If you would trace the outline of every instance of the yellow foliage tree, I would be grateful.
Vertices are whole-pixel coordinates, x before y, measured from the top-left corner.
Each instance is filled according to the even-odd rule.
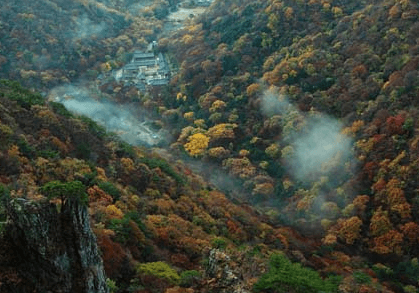
[[[192,43],[193,39],[193,37],[191,35],[187,34],[183,36],[182,41],[183,43],[187,45]]]
[[[288,20],[293,17],[294,12],[292,7],[287,7],[284,12],[285,16]]]
[[[133,163],[132,159],[128,158],[121,158],[121,165],[122,165],[125,172],[128,173],[132,172],[135,168],[134,165],[134,161]]]
[[[184,118],[185,119],[189,121],[193,121],[194,117],[194,112],[187,112],[186,114],[185,112],[183,116]]]
[[[278,145],[274,143],[275,144],[272,144],[265,149],[265,152],[269,157],[274,158],[278,157],[279,153],[280,153],[280,149]]]
[[[193,156],[197,156],[202,155],[205,151],[207,149],[210,138],[205,135],[201,133],[198,133],[194,134],[188,138],[189,142],[184,145],[185,150],[187,151],[189,155]]]
[[[245,157],[249,156],[250,152],[249,151],[245,149],[241,149],[239,152],[240,157]]]
[[[205,129],[207,128],[207,124],[206,126],[205,121],[204,119],[196,119],[198,120],[194,120],[194,125],[200,128]]]
[[[252,83],[254,84],[249,85],[246,90],[246,92],[248,96],[252,96],[256,94],[260,89],[260,85],[256,83]]]
[[[108,217],[108,218],[113,219],[122,219],[124,215],[122,211],[117,207],[114,205],[110,205],[106,207],[106,213]]]
[[[8,150],[8,154],[9,156],[14,158],[18,158],[20,154],[19,147],[16,145],[12,145]]]
[[[212,113],[217,111],[218,110],[222,110],[226,107],[226,103],[224,101],[220,100],[217,100],[213,102],[209,110]]]
[[[234,132],[234,128],[236,128],[238,124],[223,123],[215,125],[208,130],[208,135],[213,139],[225,138],[234,139],[235,135]]]

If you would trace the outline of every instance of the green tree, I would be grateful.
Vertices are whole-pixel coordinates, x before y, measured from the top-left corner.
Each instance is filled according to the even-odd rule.
[[[317,272],[311,269],[302,267],[300,263],[291,263],[283,254],[275,254],[271,256],[270,263],[270,268],[268,272],[260,277],[258,281],[254,286],[254,290],[257,292],[286,293],[293,292],[300,293],[337,292],[338,284],[338,278],[330,278],[323,281]]]
[[[110,195],[111,195],[114,201],[114,202],[120,199],[120,191],[115,185],[110,182],[104,181],[98,183],[98,187]]]
[[[21,86],[19,82],[15,81],[1,79],[0,82],[0,88],[5,92],[7,97],[12,100],[17,101],[18,104],[24,108],[28,109],[34,105],[44,105],[44,100],[41,94],[36,92],[32,92],[32,91]]]
[[[107,278],[106,281],[106,283],[108,287],[110,293],[116,293],[118,290],[119,289],[118,286],[117,286],[115,281],[109,278]]]
[[[199,272],[195,270],[188,270],[183,272],[182,272],[180,276],[181,278],[180,285],[183,287],[191,287],[195,284],[199,282],[200,279],[201,281],[202,276],[203,275]]]
[[[52,181],[47,183],[41,187],[40,191],[49,199],[60,198],[63,205],[68,199],[73,199],[77,200],[84,205],[87,205],[88,201],[88,197],[85,191],[85,186],[81,182],[76,180],[77,181],[66,182],[64,183],[60,181]]]

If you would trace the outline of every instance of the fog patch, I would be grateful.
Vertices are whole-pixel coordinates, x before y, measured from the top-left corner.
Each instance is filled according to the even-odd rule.
[[[106,22],[94,23],[92,20],[91,21],[87,15],[84,15],[75,19],[75,27],[71,34],[71,35],[74,40],[82,40],[88,38],[96,37],[102,35],[100,34],[104,33],[108,26],[104,23]]]
[[[262,98],[261,109],[265,116],[270,116],[268,117],[278,114],[284,115],[296,109],[289,103],[289,102],[287,98],[283,95],[279,94],[277,89],[273,87],[271,87],[271,88],[265,91]]]
[[[286,164],[291,175],[296,179],[303,182],[313,182],[320,179],[323,176],[332,176],[334,173],[342,171],[346,162],[352,158],[352,140],[341,132],[343,125],[337,120],[328,116],[314,111],[307,113],[302,113],[288,101],[287,97],[279,93],[277,89],[273,87],[265,91],[261,101],[261,110],[266,116],[281,115],[283,128],[282,141],[286,146],[282,150],[282,157]]]
[[[304,134],[297,136],[294,142],[294,154],[288,162],[292,167],[293,173],[296,178],[302,181],[308,181],[317,180],[323,174],[329,174],[333,171],[337,171],[351,155],[352,141],[346,136],[341,133],[342,126],[339,122],[328,117],[313,117],[308,119],[308,129]]]
[[[122,139],[130,144],[137,145],[154,146],[168,144],[171,139],[169,132],[163,129],[157,130],[152,128],[152,121],[146,117],[146,113],[140,109],[136,109],[135,113],[126,106],[122,106],[105,100],[99,100],[98,93],[87,88],[68,85],[56,88],[51,91],[49,95],[49,100],[62,103],[68,110],[76,114],[87,116],[99,124],[105,127],[107,131],[116,133]]]

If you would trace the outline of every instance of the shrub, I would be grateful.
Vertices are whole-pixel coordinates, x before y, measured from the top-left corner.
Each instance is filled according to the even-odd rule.
[[[116,293],[118,290],[119,289],[114,280],[107,278],[106,281],[106,283],[108,287],[110,293]]]
[[[261,254],[262,250],[262,247],[259,245],[255,245],[248,253],[249,255],[253,257],[254,256],[259,255],[259,256],[263,254]]]
[[[393,269],[382,264],[378,263],[379,264],[375,264],[372,268],[375,273],[380,281],[389,280],[387,279],[395,278],[395,275]]]
[[[119,141],[118,147],[120,148],[116,151],[116,152],[119,157],[127,157],[131,158],[135,157],[135,151],[132,145],[129,144],[123,141]]]
[[[181,279],[180,284],[183,287],[190,287],[192,286],[200,280],[202,276],[201,273],[195,270],[189,270],[182,272],[180,276]]]
[[[55,158],[59,158],[60,156],[59,152],[53,150],[47,149],[45,150],[40,150],[36,152],[37,157],[49,158],[53,159]]]
[[[98,187],[104,191],[108,194],[111,195],[115,202],[116,201],[120,198],[120,192],[118,188],[116,187],[110,182],[103,181],[103,182],[98,183]]]
[[[159,158],[155,158],[143,157],[145,158],[141,158],[141,163],[148,165],[150,169],[156,168],[160,168],[163,172],[170,176],[179,184],[184,184],[185,181],[183,177],[178,174],[170,165],[166,160]]]
[[[67,110],[63,104],[55,102],[49,102],[49,105],[56,114],[69,118],[73,117],[73,114],[69,111]]]
[[[355,280],[358,284],[370,284],[372,280],[371,276],[363,272],[359,271],[353,273],[353,276]]]
[[[4,144],[8,142],[9,142],[9,138],[13,135],[14,132],[12,128],[11,129],[8,125],[2,124],[0,121],[0,135],[1,139],[0,141],[3,145]]]
[[[88,160],[90,159],[91,151],[92,153],[91,146],[86,142],[81,142],[77,144],[76,143],[76,148],[75,153],[76,151],[76,157],[79,158],[86,160]]]
[[[144,224],[141,220],[137,212],[132,211],[124,215],[122,219],[115,218],[110,220],[107,227],[115,232],[115,239],[118,243],[125,244],[129,241],[131,237],[135,238],[137,233],[142,233],[145,235],[150,236]],[[135,232],[138,228],[141,232]],[[137,225],[137,227],[134,226]]]
[[[416,283],[419,278],[419,263],[417,258],[414,258],[409,261],[400,262],[396,267],[394,271],[396,276],[398,276],[398,279],[402,279],[407,280],[412,283]]]
[[[409,118],[406,118],[404,123],[402,127],[403,130],[409,132],[407,133],[412,133],[412,132],[414,129],[415,124],[414,121],[412,117],[407,117]]]
[[[79,116],[79,119],[85,123],[88,127],[89,131],[94,134],[101,138],[105,137],[106,136],[106,132],[105,128],[97,123],[93,120],[85,116]]]
[[[168,282],[172,285],[178,285],[181,279],[177,272],[168,265],[167,263],[159,261],[160,262],[154,262],[139,264],[137,268],[137,273],[142,276],[149,276],[164,280]]]
[[[326,280],[322,280],[317,272],[311,269],[302,267],[300,263],[291,263],[284,255],[278,254],[271,255],[270,264],[270,268],[268,272],[260,277],[260,278],[254,286],[254,290],[257,292],[267,291],[265,292],[296,292],[307,293],[330,292],[337,292],[339,282],[338,278],[331,278]]]
[[[115,233],[115,239],[118,243],[125,244],[127,243],[130,238],[132,230],[131,226],[129,225],[130,219],[130,218],[125,216],[121,219],[119,219],[115,218],[110,220],[109,223],[108,228],[114,231]]]
[[[36,151],[33,146],[32,146],[22,137],[20,137],[16,144],[19,148],[20,153],[30,159],[32,159],[35,157]]]
[[[227,244],[226,240],[222,238],[217,237],[215,238],[211,241],[211,243],[214,248],[221,249],[225,249],[227,245]]]
[[[0,183],[0,201],[4,199],[4,197],[5,197],[9,194],[8,189],[4,185]]]
[[[148,230],[147,232],[146,226],[142,221],[140,217],[140,216],[137,211],[130,211],[124,216],[128,218],[136,223],[138,227],[146,236],[151,237],[151,235]]]

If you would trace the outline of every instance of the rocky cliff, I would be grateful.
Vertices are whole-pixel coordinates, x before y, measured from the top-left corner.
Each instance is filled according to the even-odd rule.
[[[214,292],[233,293],[248,293],[250,292],[247,287],[245,282],[242,277],[239,269],[234,267],[234,263],[228,255],[224,252],[218,249],[212,249],[209,254],[208,260],[208,264],[205,273],[205,277],[210,280],[207,283],[207,289]]]
[[[0,277],[0,292],[57,292],[104,293],[108,292],[102,261],[98,250],[95,237],[90,228],[88,210],[75,200],[67,200],[60,209],[55,204],[47,203],[37,203],[20,198],[10,201],[7,207],[8,221],[3,235],[2,248],[2,256],[0,260],[0,266],[2,273]]]

